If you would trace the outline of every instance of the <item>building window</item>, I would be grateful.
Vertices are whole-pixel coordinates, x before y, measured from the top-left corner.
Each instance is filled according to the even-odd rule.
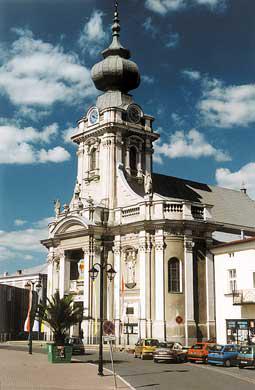
[[[93,171],[96,169],[96,153],[97,153],[95,148],[92,148],[91,152],[90,153],[90,170]]]
[[[236,269],[229,269],[228,272],[228,289],[229,293],[233,293],[232,292],[237,290],[237,280]]]
[[[130,165],[131,175],[132,175],[136,176],[137,174],[137,162],[138,164],[137,157],[137,151],[136,147],[132,146],[130,149]]]
[[[134,307],[127,307],[126,310],[126,314],[129,315],[134,315]]]
[[[171,292],[181,292],[180,285],[180,263],[179,259],[175,258],[171,258],[168,262],[168,291]]]

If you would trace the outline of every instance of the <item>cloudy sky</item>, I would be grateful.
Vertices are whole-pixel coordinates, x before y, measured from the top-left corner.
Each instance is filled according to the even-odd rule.
[[[0,0],[0,235],[0,273],[33,266],[45,261],[45,253],[38,240],[47,237],[47,225],[53,212],[53,200],[59,197],[64,204],[70,200],[76,176],[76,151],[69,138],[76,126],[76,122],[95,101],[97,93],[90,79],[90,67],[101,58],[99,53],[110,42],[109,28],[112,18],[114,0]],[[255,156],[254,152],[255,96],[255,4],[254,0],[120,0],[121,29],[121,42],[131,50],[133,58],[139,66],[142,76],[141,86],[134,93],[135,99],[143,108],[145,112],[156,117],[154,128],[162,135],[155,147],[154,171],[208,183],[239,189],[244,181],[251,197],[255,198]]]

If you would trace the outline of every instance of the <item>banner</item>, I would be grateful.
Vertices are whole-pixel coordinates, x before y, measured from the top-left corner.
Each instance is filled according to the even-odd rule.
[[[27,317],[25,321],[24,327],[24,331],[26,332],[30,332],[31,328],[31,316],[32,302],[33,296],[32,292],[32,288],[30,286],[29,297],[29,301]]]

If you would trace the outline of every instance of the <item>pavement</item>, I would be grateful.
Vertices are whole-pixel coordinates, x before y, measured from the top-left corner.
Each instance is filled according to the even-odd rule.
[[[105,369],[103,378],[97,375],[97,366],[88,362],[82,362],[72,358],[72,363],[68,364],[59,363],[55,364],[48,363],[46,354],[38,353],[34,352],[31,356],[27,352],[20,350],[10,350],[0,345],[0,390],[107,390],[114,389],[114,378],[112,374],[109,370]],[[117,379],[117,389],[133,389],[118,376]]]

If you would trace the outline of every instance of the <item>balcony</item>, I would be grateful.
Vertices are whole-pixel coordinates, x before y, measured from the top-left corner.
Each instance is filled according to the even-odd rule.
[[[255,304],[255,289],[242,289],[244,290],[240,290],[233,292],[233,305],[242,305],[251,304]]]

